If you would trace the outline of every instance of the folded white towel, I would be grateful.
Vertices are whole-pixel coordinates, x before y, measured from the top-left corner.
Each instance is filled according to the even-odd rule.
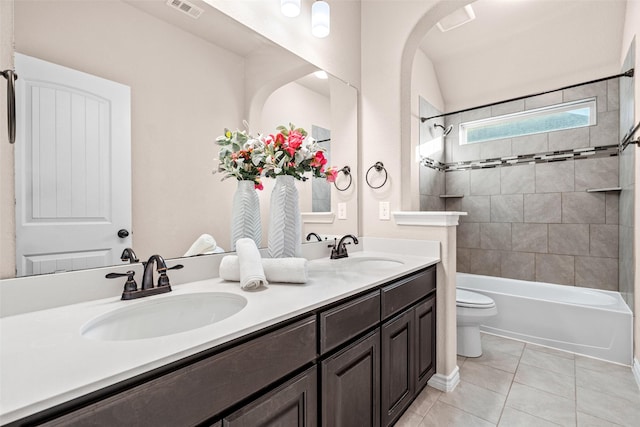
[[[308,270],[307,265],[307,260],[304,258],[262,258],[262,265],[266,278],[269,282],[288,283],[306,283]],[[222,279],[230,281],[240,281],[240,266],[238,256],[232,255],[226,255],[221,261],[219,269],[219,274]]]
[[[240,278],[240,285],[243,290],[255,290],[268,283],[264,273],[261,261],[261,256],[255,242],[249,238],[241,238],[236,241],[236,248],[239,265]]]
[[[183,256],[185,257],[215,252],[217,248],[217,243],[215,239],[211,235],[207,234],[202,234],[191,246],[188,250]]]

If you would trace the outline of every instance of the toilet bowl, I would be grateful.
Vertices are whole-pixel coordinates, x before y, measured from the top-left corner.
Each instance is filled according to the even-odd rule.
[[[490,297],[474,292],[461,289],[456,289],[456,307],[457,329],[457,354],[466,357],[478,357],[482,355],[482,350],[479,326],[488,318],[494,316],[498,313],[495,303]]]

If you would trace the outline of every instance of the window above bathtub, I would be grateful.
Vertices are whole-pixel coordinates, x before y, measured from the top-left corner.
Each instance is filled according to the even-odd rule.
[[[589,98],[575,101],[504,115],[473,121],[465,122],[460,124],[460,145],[484,142],[501,139],[554,131],[590,126],[596,124],[597,114],[596,98]]]

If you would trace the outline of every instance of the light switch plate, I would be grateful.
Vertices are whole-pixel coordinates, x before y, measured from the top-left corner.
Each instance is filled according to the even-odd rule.
[[[379,203],[379,219],[382,220],[390,220],[390,205],[388,201],[382,201],[380,202]]]
[[[341,202],[337,204],[338,210],[338,219],[341,220],[346,220],[347,218],[347,210],[346,203],[342,202]]]

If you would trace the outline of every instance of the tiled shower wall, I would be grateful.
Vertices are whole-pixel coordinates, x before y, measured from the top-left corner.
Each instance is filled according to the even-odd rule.
[[[586,189],[615,187],[619,185],[619,157],[598,157],[594,156],[546,163],[535,163],[445,172],[445,193],[465,196],[446,200],[446,210],[467,211],[469,216],[462,217],[458,230],[458,271],[479,274],[612,290],[618,290],[618,192],[587,193]],[[455,129],[446,139],[446,159],[448,163],[619,144],[619,87],[617,79],[446,117],[446,125],[453,124]],[[457,134],[459,122],[516,112],[596,95],[598,114],[596,126],[459,146]]]
[[[419,171],[420,211],[441,211],[445,210],[445,201],[439,196],[445,192],[445,172],[440,170],[423,166],[420,166]],[[444,138],[442,138],[442,129],[433,127],[433,123],[444,124],[444,120],[440,118],[438,119],[429,120],[420,123],[420,151],[423,156],[432,160],[440,163],[444,162]],[[437,109],[426,100],[420,97],[419,113],[421,117],[430,117],[442,114],[442,112]]]
[[[635,267],[633,260],[633,246],[634,226],[633,222],[634,212],[634,170],[638,166],[634,164],[635,150],[639,150],[636,145],[630,145],[620,154],[620,186],[622,190],[620,194],[619,257],[620,255],[619,274],[620,292],[630,308],[634,306],[634,287],[633,280]],[[625,78],[620,83],[620,134],[624,136],[634,125],[634,78]],[[632,68],[635,61],[635,39],[630,47],[623,66],[624,71]]]

